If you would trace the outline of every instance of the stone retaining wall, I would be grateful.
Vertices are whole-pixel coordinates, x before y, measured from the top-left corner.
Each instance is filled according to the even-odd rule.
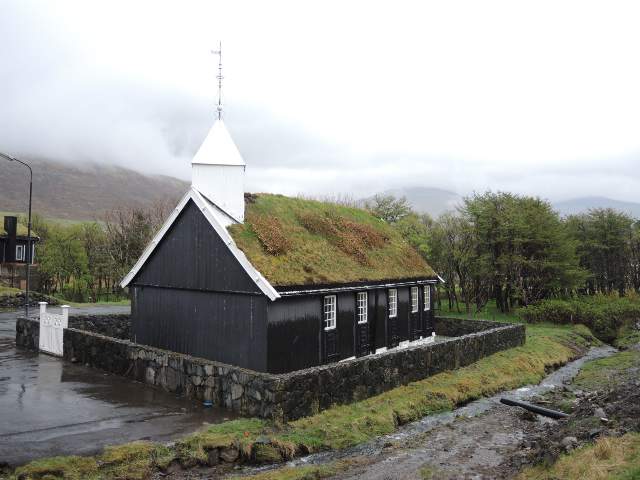
[[[434,317],[434,329],[438,335],[449,337],[457,337],[473,333],[477,333],[492,328],[502,327],[509,324],[492,321],[467,319],[452,317]]]
[[[91,315],[87,314],[85,315],[77,315],[69,316],[69,327],[80,330],[87,331],[123,340],[130,340],[131,328],[131,319],[129,314],[119,314]]]
[[[21,291],[14,294],[10,294],[0,295],[0,308],[15,309],[24,308],[25,300],[25,292]],[[29,297],[29,306],[37,309],[40,301],[45,301],[49,303],[49,305],[59,305],[59,301],[55,298],[36,292],[30,292]]]
[[[525,326],[437,317],[435,324],[436,334],[445,335],[455,332],[471,333],[438,343],[417,345],[351,360],[283,374],[267,374],[155,348],[72,328],[64,329],[64,355],[65,359],[133,378],[166,390],[202,400],[211,400],[216,404],[242,414],[286,421],[313,414],[336,404],[344,404],[372,396],[413,381],[419,380],[440,372],[468,365],[487,355],[524,344],[525,338]],[[16,344],[28,348],[37,348],[38,321],[21,318],[16,323]]]

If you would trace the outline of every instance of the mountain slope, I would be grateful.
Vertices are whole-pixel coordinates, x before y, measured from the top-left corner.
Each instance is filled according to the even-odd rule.
[[[390,194],[396,197],[405,197],[413,209],[421,213],[427,213],[435,218],[448,211],[455,211],[457,205],[461,204],[462,197],[454,192],[438,188],[430,187],[408,187],[389,190],[384,192],[384,194]]]
[[[39,159],[29,159],[33,172],[33,211],[48,217],[77,220],[91,220],[103,218],[104,213],[122,205],[147,207],[156,202],[164,200],[176,201],[188,188],[188,182],[165,176],[147,176],[131,170],[119,167],[90,164],[80,167],[54,161]],[[2,161],[0,165],[0,211],[11,212],[26,212],[28,203],[28,170],[18,164]]]
[[[554,203],[554,207],[560,214],[565,215],[584,213],[591,209],[598,208],[611,208],[628,214],[636,218],[640,218],[640,203],[620,201],[604,197],[581,197],[564,201]]]

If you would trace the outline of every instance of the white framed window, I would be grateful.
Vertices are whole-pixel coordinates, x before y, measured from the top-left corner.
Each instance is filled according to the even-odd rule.
[[[411,312],[414,313],[418,312],[419,308],[419,290],[417,286],[415,287],[411,287]]]
[[[25,250],[23,245],[17,245],[16,248],[16,260],[24,260],[24,256]]]
[[[431,306],[431,288],[429,285],[425,285],[423,288],[424,307],[423,307],[425,311],[429,311]]]
[[[323,308],[324,316],[324,329],[327,330],[336,329],[336,296],[334,295],[324,296],[324,310]]]
[[[367,292],[357,292],[357,320],[359,324],[367,323],[368,319],[368,296]]]
[[[389,313],[389,317],[392,318],[397,316],[397,289],[389,289],[388,292],[389,306],[388,304]]]

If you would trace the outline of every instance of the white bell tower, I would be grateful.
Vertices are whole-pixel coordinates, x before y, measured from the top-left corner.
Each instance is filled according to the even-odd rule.
[[[218,103],[217,107],[218,117],[192,161],[192,187],[230,216],[239,222],[244,222],[244,177],[246,165],[227,129],[222,119],[222,57],[220,44],[219,50],[212,52],[219,56],[218,91]]]

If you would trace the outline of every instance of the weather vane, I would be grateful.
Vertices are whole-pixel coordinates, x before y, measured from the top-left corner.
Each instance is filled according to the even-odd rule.
[[[218,115],[218,119],[221,119],[222,113],[222,82],[223,78],[222,71],[222,51],[221,42],[220,40],[218,50],[213,50],[210,52],[219,56],[218,70],[218,74],[216,78],[218,79],[218,103],[217,107]]]

